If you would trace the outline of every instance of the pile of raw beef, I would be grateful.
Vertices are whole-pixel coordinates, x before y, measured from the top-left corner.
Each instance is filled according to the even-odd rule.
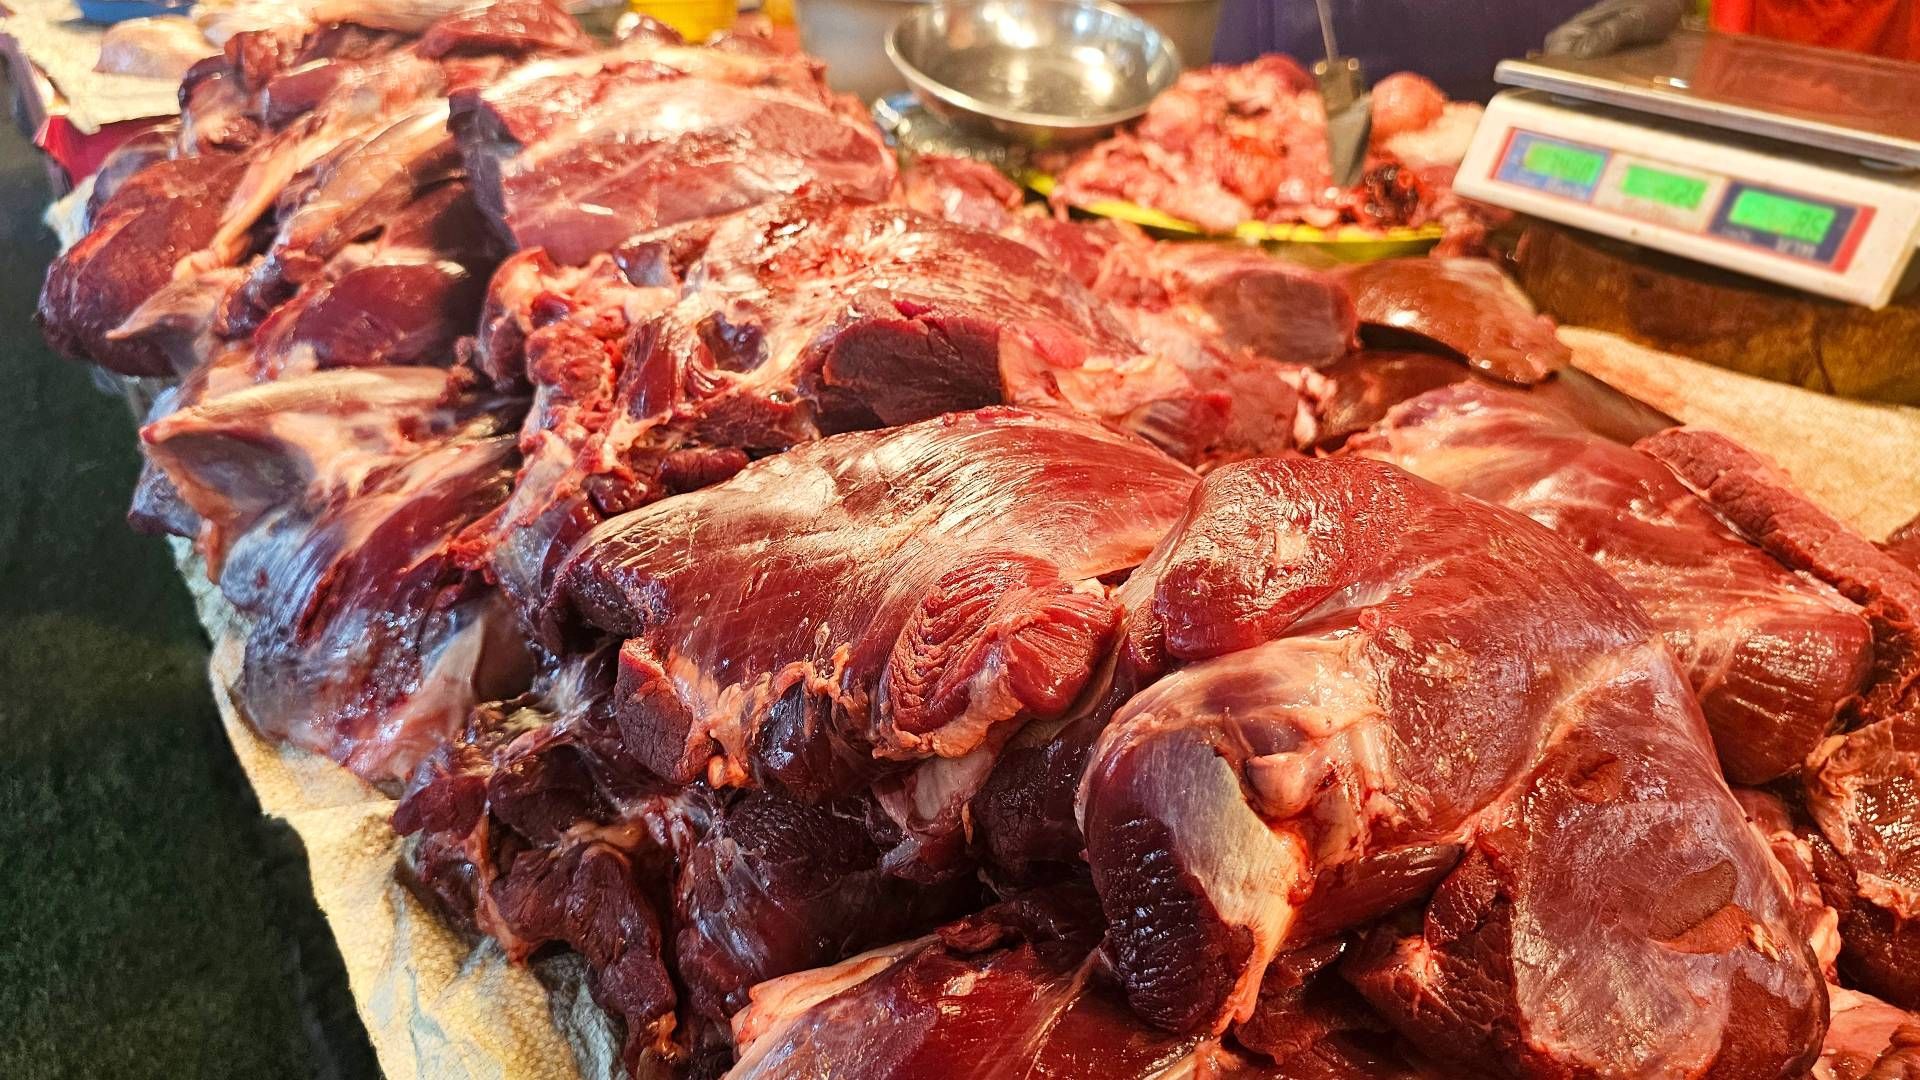
[[[167,386],[146,425],[136,524],[193,538],[221,592],[251,628],[235,699],[259,730],[326,754],[395,795],[414,888],[519,960],[561,948],[581,954],[636,1074],[759,1077],[1905,1077],[1919,1074],[1920,851],[1920,584],[1913,547],[1876,546],[1817,509],[1756,457],[1563,370],[1565,349],[1491,263],[1421,258],[1317,275],[1249,250],[1157,244],[1127,229],[1036,214],[999,175],[963,161],[926,161],[904,175],[859,108],[826,92],[817,63],[744,35],[693,48],[652,24],[606,47],[539,0],[507,0],[416,27],[290,26],[238,36],[185,79],[181,127],[123,150],[95,182],[88,233],[50,271],[40,318],[60,350]]]
[[[1453,177],[1481,111],[1477,105],[1450,102],[1428,79],[1406,71],[1388,76],[1372,91],[1370,138],[1359,181],[1345,188],[1335,183],[1330,162],[1324,105],[1311,76],[1289,56],[1267,55],[1247,64],[1189,71],[1153,102],[1143,117],[1090,147],[1044,155],[1040,164],[1055,171],[1054,200],[1075,207],[1117,199],[1156,209],[1222,234],[1245,223],[1304,224],[1321,228],[1356,226],[1371,230],[1438,225],[1462,249],[1479,243],[1493,209],[1461,200],[1452,190]]]

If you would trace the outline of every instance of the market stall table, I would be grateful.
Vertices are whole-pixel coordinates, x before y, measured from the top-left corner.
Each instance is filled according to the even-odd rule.
[[[141,524],[169,534],[211,637],[215,700],[262,806],[301,834],[362,1016],[389,1075],[606,1076],[739,1067],[737,1075],[890,1076],[952,1038],[998,1060],[1074,1062],[1118,1043],[1145,1053],[1124,1074],[1158,1075],[1167,1061],[1285,1064],[1290,1003],[1255,993],[1291,969],[1340,996],[1340,1021],[1415,1067],[1433,1059],[1556,1072],[1590,1051],[1623,1075],[1666,1061],[1760,1060],[1784,1074],[1823,1049],[1825,940],[1721,776],[1740,729],[1707,728],[1669,636],[1703,619],[1763,646],[1770,624],[1719,626],[1751,601],[1721,589],[1656,629],[1648,584],[1569,544],[1580,527],[1509,515],[1366,458],[1367,437],[1454,388],[1628,425],[1579,437],[1656,480],[1684,526],[1648,566],[1683,562],[1690,528],[1754,567],[1786,624],[1811,607],[1836,676],[1782,664],[1784,682],[1821,684],[1802,725],[1816,741],[1902,695],[1904,611],[1871,622],[1848,560],[1897,585],[1913,576],[1873,545],[1920,501],[1896,462],[1920,451],[1913,412],[1815,399],[1543,320],[1493,262],[1455,254],[1322,274],[1245,249],[1159,242],[1121,226],[1056,219],[979,164],[925,161],[905,177],[862,114],[826,91],[814,64],[747,39],[696,49],[654,31],[604,50],[553,10],[526,2],[468,13],[352,56],[324,32],[312,124],[233,127],[238,157],[186,146],[118,187],[49,279],[42,325],[61,351],[134,377],[188,374],[142,432],[152,468],[134,500]],[[1566,1041],[1498,1043],[1437,1001],[1520,976],[1546,980],[1498,997],[1500,1024],[1531,1030],[1575,1017]],[[1736,491],[1632,445],[1672,417],[1722,431],[1665,433],[1654,449],[1729,454]],[[1875,856],[1823,817],[1815,827],[1867,874]],[[1527,934],[1447,935],[1450,912],[1495,925]],[[1355,427],[1320,426],[1345,394]],[[1585,881],[1566,856],[1621,871]],[[1886,892],[1847,897],[1864,919]]]

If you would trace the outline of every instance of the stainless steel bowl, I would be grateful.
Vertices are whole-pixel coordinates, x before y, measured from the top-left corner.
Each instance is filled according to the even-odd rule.
[[[1181,69],[1177,50],[1161,32],[1118,6],[1096,0],[951,0],[915,9],[895,24],[886,41],[886,53],[928,110],[953,121],[1039,148],[1091,140],[1144,112],[1155,96],[1172,84]]]

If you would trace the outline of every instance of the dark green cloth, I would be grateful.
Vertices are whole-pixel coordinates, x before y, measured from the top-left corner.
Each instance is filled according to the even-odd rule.
[[[38,221],[49,190],[38,153],[7,123],[0,123],[0,416],[6,435],[0,458],[0,1076],[15,1080],[50,1078],[357,1077],[377,1075],[370,1048],[351,1010],[338,954],[311,897],[303,855],[288,829],[262,817],[220,729],[205,677],[206,645],[163,542],[129,532],[122,515],[138,468],[132,420],[123,402],[94,388],[84,368],[58,360],[42,344],[30,318],[53,240]]]

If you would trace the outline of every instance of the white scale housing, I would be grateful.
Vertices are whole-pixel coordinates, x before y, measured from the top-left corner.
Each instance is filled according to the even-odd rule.
[[[1667,44],[1597,61],[1504,61],[1496,74],[1500,82],[1532,88],[1499,93],[1490,103],[1456,176],[1455,188],[1465,196],[1818,294],[1877,308],[1886,305],[1904,282],[1920,235],[1920,66],[1750,39],[1683,32]]]

